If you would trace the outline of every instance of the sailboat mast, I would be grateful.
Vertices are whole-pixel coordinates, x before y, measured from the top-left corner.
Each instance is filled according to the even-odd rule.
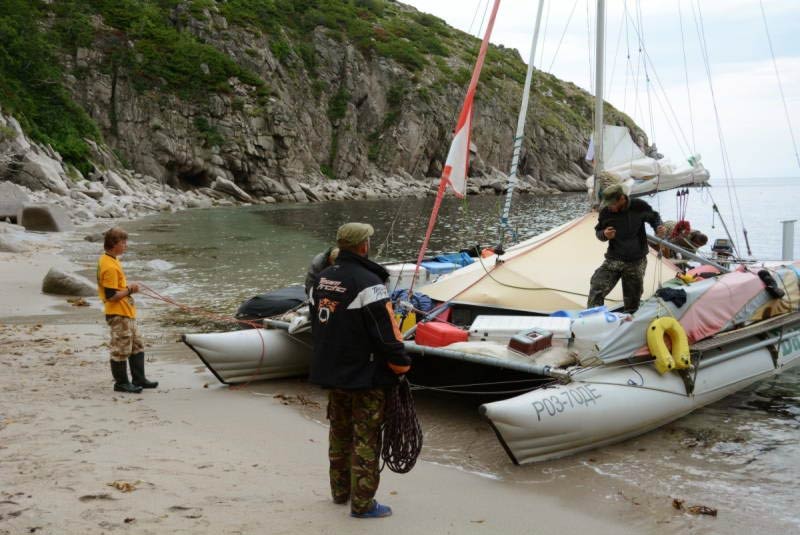
[[[513,192],[518,180],[517,175],[529,100],[530,89],[534,67],[534,62],[543,8],[544,0],[539,0],[533,36],[530,49],[529,61],[522,96],[522,101],[518,116],[518,119],[514,141],[512,161],[508,181],[506,197],[500,223],[500,245],[502,249],[506,230],[509,226],[509,217]]]
[[[605,4],[604,0],[597,0],[596,17],[596,57],[595,80],[595,110],[593,139],[594,149],[594,192],[595,200],[599,202],[598,177],[599,173],[603,170],[603,138],[604,114],[603,107],[604,103],[603,96],[604,50],[605,8]]]

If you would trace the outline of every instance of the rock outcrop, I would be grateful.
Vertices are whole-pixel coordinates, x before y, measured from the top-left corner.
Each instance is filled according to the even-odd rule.
[[[70,218],[64,209],[58,206],[46,205],[26,205],[19,211],[18,223],[27,230],[46,232],[60,232],[70,230],[73,228]]]
[[[25,204],[30,202],[30,198],[24,190],[14,183],[8,182],[0,182],[0,220],[7,220],[10,222],[16,222],[19,213]]]
[[[359,16],[350,3],[317,8],[350,10],[367,36],[348,30],[343,32],[321,15],[302,33],[242,15],[225,3],[183,1],[152,7],[164,12],[149,23],[163,24],[188,47],[218,61],[192,63],[195,58],[160,74],[147,73],[149,37],[122,23],[105,4],[84,4],[81,39],[67,42],[55,56],[64,72],[64,89],[96,125],[104,141],[84,139],[90,154],[79,172],[48,145],[31,141],[14,118],[0,112],[0,179],[21,185],[35,203],[48,200],[67,210],[75,221],[136,216],[147,212],[243,203],[309,202],[432,195],[431,182],[440,176],[478,41],[432,17],[396,2],[366,2]],[[583,158],[591,126],[591,97],[574,85],[538,71],[534,78],[531,108],[519,162],[517,192],[539,194],[584,190],[589,168]],[[505,192],[524,65],[517,51],[492,46],[474,107],[469,194]],[[73,21],[67,11],[55,11],[45,2],[40,26],[46,31]],[[635,127],[629,119],[608,107],[608,121]],[[180,85],[166,78],[177,72],[193,82]],[[418,44],[426,34],[432,43],[426,49]],[[391,27],[418,32],[414,39]]]

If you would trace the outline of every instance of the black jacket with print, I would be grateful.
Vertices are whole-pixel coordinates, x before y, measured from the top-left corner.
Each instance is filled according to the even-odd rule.
[[[364,389],[397,384],[397,375],[407,372],[410,366],[395,319],[385,283],[389,274],[382,266],[351,252],[342,250],[335,264],[320,272],[310,294],[312,327],[314,345],[310,375],[310,382],[329,388]]]

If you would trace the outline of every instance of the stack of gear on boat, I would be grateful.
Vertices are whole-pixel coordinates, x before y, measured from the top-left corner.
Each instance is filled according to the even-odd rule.
[[[643,289],[643,284],[647,261],[648,246],[644,224],[648,223],[659,235],[663,235],[664,230],[660,216],[649,204],[640,199],[629,199],[620,185],[613,185],[603,190],[603,199],[595,231],[598,240],[609,242],[604,262],[594,273],[591,278],[587,308],[602,306],[605,298],[621,278],[625,313],[633,313],[638,309]]]
[[[800,261],[793,264],[755,273],[742,269],[726,274],[724,279],[719,277],[697,278],[695,282],[689,284],[678,279],[669,280],[656,296],[645,301],[639,311],[600,343],[598,357],[607,362],[613,362],[612,358],[628,357],[646,350],[643,341],[652,322],[658,318],[670,317],[679,321],[690,345],[712,336],[800,310]],[[691,273],[701,268],[695,268]]]
[[[104,307],[106,321],[110,328],[110,365],[115,382],[113,390],[130,393],[140,393],[143,388],[156,388],[158,383],[147,380],[144,370],[145,366],[144,346],[136,322],[136,309],[132,294],[138,291],[138,285],[134,283],[129,285],[118,257],[127,250],[127,232],[115,226],[104,234],[104,254],[99,257],[96,274],[98,293]],[[131,370],[132,382],[128,380],[127,368],[129,362]]]
[[[369,237],[375,232],[369,224],[349,223],[338,228],[337,241],[340,251],[335,264],[321,271],[317,276],[310,295],[310,304],[314,345],[309,381],[329,389],[328,417],[330,421],[330,442],[329,446],[330,480],[333,502],[343,504],[350,500],[352,516],[363,518],[388,516],[392,509],[373,500],[379,483],[380,437],[388,388],[398,384],[398,376],[410,370],[410,359],[406,356],[402,338],[395,322],[394,313],[385,284],[389,275],[386,269],[368,259]]]

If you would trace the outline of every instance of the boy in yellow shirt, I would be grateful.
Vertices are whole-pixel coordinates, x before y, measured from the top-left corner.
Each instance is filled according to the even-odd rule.
[[[143,388],[156,388],[158,383],[147,380],[144,371],[144,346],[135,322],[136,310],[132,294],[139,291],[139,285],[135,283],[128,284],[118,257],[127,250],[127,233],[119,227],[114,227],[104,234],[104,254],[98,259],[97,272],[98,295],[104,304],[106,320],[110,327],[111,334],[110,349],[110,365],[115,382],[114,391],[140,394]],[[130,363],[132,382],[128,380],[126,361]]]

